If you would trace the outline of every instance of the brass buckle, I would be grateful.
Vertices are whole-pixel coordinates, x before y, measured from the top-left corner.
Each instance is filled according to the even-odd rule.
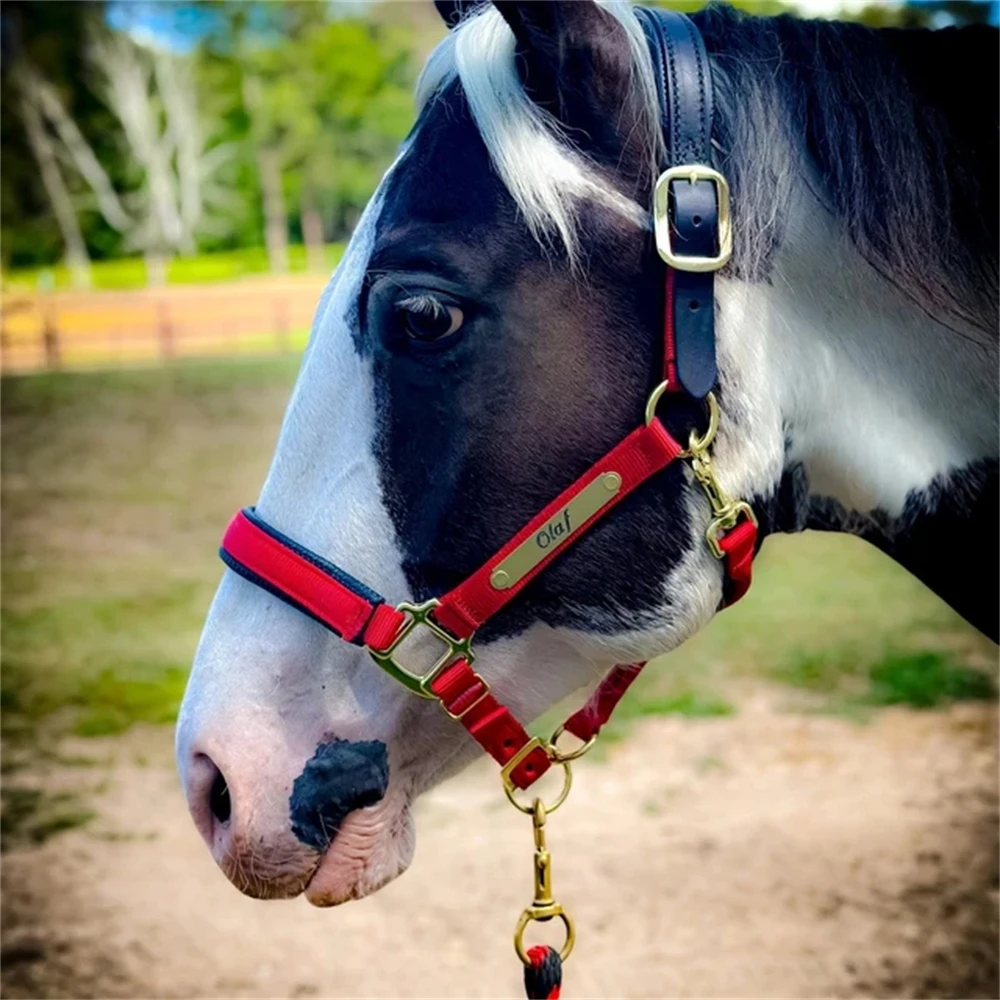
[[[569,760],[560,760],[554,757],[551,746],[538,737],[533,737],[501,768],[501,778],[504,790],[510,802],[522,813],[532,813],[534,806],[526,806],[517,800],[516,794],[519,789],[512,781],[511,775],[527,756],[537,749],[542,748],[553,762],[561,765],[564,770],[563,786],[559,794],[551,804],[544,807],[549,812],[554,812],[566,799],[572,786],[572,772]]]
[[[662,260],[675,269],[688,272],[711,272],[721,269],[729,260],[732,253],[732,228],[729,185],[721,173],[709,166],[698,164],[688,164],[671,167],[662,173],[656,182],[653,202],[654,225],[657,250]],[[718,209],[718,229],[719,251],[715,256],[709,257],[678,254],[672,247],[669,205],[669,191],[671,183],[685,181],[693,184],[699,181],[711,181],[716,186]]]
[[[482,693],[472,702],[458,713],[452,713],[442,701],[441,707],[452,721],[460,721],[474,708],[480,704],[491,694],[491,690],[488,684],[479,674],[475,674],[483,688]],[[437,696],[432,694],[433,698]]]
[[[369,648],[370,655],[383,670],[418,696],[434,700],[440,700],[428,687],[442,670],[457,659],[463,657],[471,664],[475,658],[471,648],[472,636],[459,640],[431,618],[431,612],[440,605],[438,600],[432,599],[417,605],[406,602],[400,603],[396,609],[406,617],[404,623],[388,647],[377,651]],[[393,655],[408,636],[421,626],[425,627],[448,647],[426,672],[420,674],[412,672],[399,663]],[[484,694],[459,715],[451,718],[460,718],[490,692],[484,681]]]

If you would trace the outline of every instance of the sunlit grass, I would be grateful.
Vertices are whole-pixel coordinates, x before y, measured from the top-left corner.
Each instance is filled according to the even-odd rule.
[[[236,250],[203,253],[187,257],[176,257],[166,265],[167,285],[195,284],[230,281],[250,275],[269,273],[269,263],[265,247],[248,247]],[[96,290],[123,290],[143,288],[147,285],[146,263],[142,257],[128,257],[110,260],[94,261],[91,265],[91,287]],[[63,263],[48,267],[17,269],[3,273],[4,284],[16,289],[47,290],[71,288],[72,284],[68,268]],[[304,273],[308,265],[306,247],[292,244],[289,249],[289,273]],[[343,254],[344,244],[339,242],[325,246],[325,265],[332,271]]]

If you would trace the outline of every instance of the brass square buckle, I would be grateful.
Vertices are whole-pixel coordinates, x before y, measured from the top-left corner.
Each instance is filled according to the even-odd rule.
[[[459,640],[431,618],[431,612],[440,605],[438,600],[432,599],[417,605],[404,602],[397,605],[397,610],[405,616],[406,620],[388,647],[377,651],[369,648],[370,655],[381,668],[415,694],[428,699],[437,700],[437,696],[428,687],[446,667],[459,658],[464,658],[471,664],[474,659],[471,647],[472,636]],[[394,654],[414,631],[421,625],[445,645],[445,650],[424,673],[415,673],[399,663]]]
[[[711,272],[722,268],[730,259],[732,252],[732,231],[729,187],[724,175],[707,165],[689,164],[669,168],[658,178],[654,191],[654,225],[657,250],[661,258],[670,266],[678,270],[689,272]],[[718,209],[718,229],[719,251],[712,257],[679,254],[674,251],[671,239],[671,225],[669,209],[669,193],[671,183],[683,181],[693,184],[699,181],[711,181],[716,186]]]

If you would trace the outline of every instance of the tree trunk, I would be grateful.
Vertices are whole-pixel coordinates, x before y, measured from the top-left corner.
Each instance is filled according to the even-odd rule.
[[[309,270],[319,272],[327,270],[323,227],[321,216],[309,194],[303,194],[301,206],[301,217],[303,238],[307,253],[307,265]]]
[[[164,253],[154,250],[147,250],[144,256],[146,267],[146,287],[157,288],[165,287],[167,280],[167,268],[168,258]]]
[[[280,156],[278,149],[268,143],[263,133],[261,122],[261,111],[262,97],[260,80],[250,72],[242,75],[242,93],[244,106],[250,118],[251,129],[257,161],[265,221],[265,238],[270,270],[276,273],[286,273],[288,269],[288,241]]]
[[[90,288],[89,257],[72,201],[59,169],[54,149],[35,104],[27,93],[22,93],[22,117],[31,148],[39,168],[41,178],[63,238],[65,247],[65,259],[75,288]]]
[[[265,237],[270,269],[273,273],[286,273],[288,269],[288,245],[287,226],[280,161],[277,150],[269,147],[258,147],[258,161],[265,219]]]

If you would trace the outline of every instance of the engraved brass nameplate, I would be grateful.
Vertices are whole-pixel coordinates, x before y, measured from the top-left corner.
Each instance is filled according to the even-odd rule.
[[[605,472],[600,475],[556,513],[531,537],[525,540],[496,566],[490,577],[491,586],[497,590],[506,590],[513,586],[553,552],[557,550],[571,538],[576,530],[613,499],[621,489],[622,477],[616,472]]]

